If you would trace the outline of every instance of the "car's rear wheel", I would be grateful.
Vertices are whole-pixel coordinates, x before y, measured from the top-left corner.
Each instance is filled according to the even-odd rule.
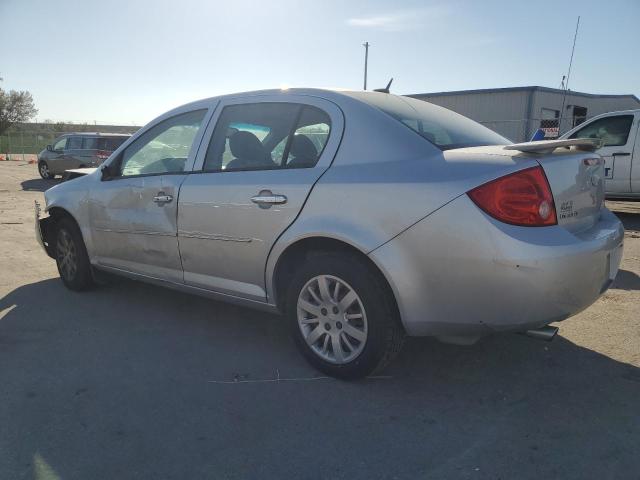
[[[346,253],[327,252],[310,254],[290,282],[287,295],[285,309],[293,336],[303,355],[314,367],[331,376],[347,379],[362,378],[385,366],[401,348],[404,336],[391,294],[383,279],[362,259]]]
[[[68,218],[63,218],[57,223],[55,250],[57,267],[61,278],[66,287],[75,291],[80,291],[88,289],[94,284],[91,270],[91,266],[81,233],[75,222]]]
[[[44,179],[52,179],[56,176],[51,173],[51,172],[48,165],[45,161],[41,161],[38,165],[38,169],[40,176]]]

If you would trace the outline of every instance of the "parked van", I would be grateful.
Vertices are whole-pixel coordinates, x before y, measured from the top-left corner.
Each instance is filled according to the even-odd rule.
[[[86,167],[95,167],[101,164],[115,150],[132,135],[126,134],[112,134],[90,133],[68,133],[57,138],[52,145],[47,145],[46,149],[38,153],[38,169],[42,178],[50,179],[63,174],[65,170]]]
[[[631,197],[640,198],[640,109],[614,112],[599,115],[588,120],[561,136],[560,139],[591,138],[597,138],[602,140],[602,146],[597,151],[605,160],[605,192],[608,197]]]

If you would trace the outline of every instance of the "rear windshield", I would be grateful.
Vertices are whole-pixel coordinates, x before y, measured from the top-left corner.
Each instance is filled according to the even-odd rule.
[[[377,108],[399,121],[442,150],[469,147],[493,145],[506,145],[512,142],[491,130],[468,118],[446,109],[421,100],[389,94],[379,93],[349,92],[348,94]]]

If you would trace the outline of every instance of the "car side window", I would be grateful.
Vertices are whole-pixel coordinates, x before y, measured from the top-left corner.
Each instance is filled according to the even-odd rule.
[[[309,168],[315,166],[328,140],[330,132],[331,124],[329,116],[323,111],[315,107],[309,106],[305,106],[300,116],[290,145],[286,162],[286,168]]]
[[[126,176],[169,173],[178,173],[183,171],[194,140],[201,126],[202,121],[206,113],[205,109],[178,115],[163,121],[146,132],[123,151],[120,164],[120,176]]]
[[[83,137],[82,149],[89,150],[93,150],[97,149],[98,138],[94,137]]]
[[[628,138],[633,119],[633,115],[621,115],[602,118],[598,120],[593,121],[570,136],[570,138],[594,138],[603,140],[603,146],[621,146],[627,143]]]
[[[224,108],[218,120],[206,154],[204,166],[205,171],[261,170],[278,168],[282,161],[282,152],[274,152],[275,147],[290,136],[301,106],[297,104],[273,102],[233,105]]]
[[[68,141],[66,146],[66,150],[73,150],[82,149],[82,144],[83,140],[82,137],[74,136],[68,138]]]
[[[283,168],[307,168],[315,165],[327,141],[330,130],[330,119],[326,113],[315,107],[289,103],[265,103],[235,105],[226,107],[219,118],[208,148],[203,169],[207,171],[260,170]]]
[[[53,145],[52,150],[58,152],[62,152],[65,148],[67,143],[68,137],[64,137],[60,139]]]

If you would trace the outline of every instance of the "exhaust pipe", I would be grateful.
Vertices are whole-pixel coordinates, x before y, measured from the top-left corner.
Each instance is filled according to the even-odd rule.
[[[547,325],[543,327],[535,329],[531,329],[524,332],[524,334],[530,337],[541,340],[547,341],[551,341],[556,335],[559,329],[555,327]]]

